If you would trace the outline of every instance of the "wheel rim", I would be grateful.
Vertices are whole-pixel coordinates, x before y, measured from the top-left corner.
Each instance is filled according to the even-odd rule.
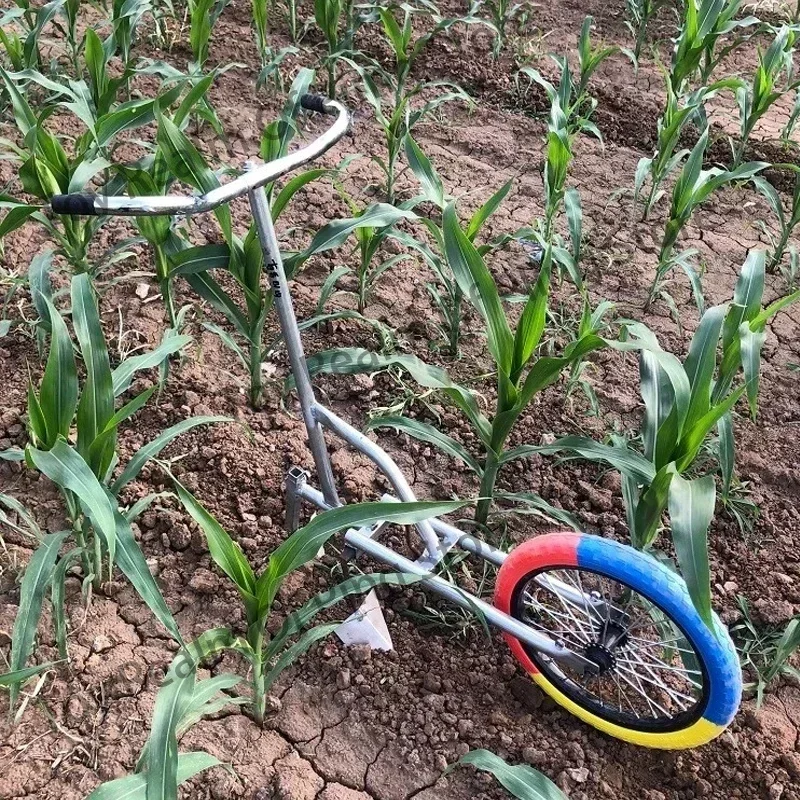
[[[572,566],[550,567],[531,573],[518,583],[512,601],[514,617],[556,640],[595,664],[596,672],[582,674],[530,648],[524,648],[537,668],[566,696],[609,722],[644,731],[667,732],[688,726],[701,717],[708,700],[708,677],[701,655],[684,630],[651,599],[633,587],[609,575]]]

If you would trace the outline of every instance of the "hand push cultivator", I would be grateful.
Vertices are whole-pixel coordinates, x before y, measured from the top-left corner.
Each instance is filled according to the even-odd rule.
[[[362,553],[398,572],[419,576],[425,588],[478,615],[501,630],[518,660],[541,688],[574,715],[610,735],[640,745],[669,749],[697,746],[717,736],[734,717],[741,695],[741,675],[736,653],[725,629],[717,619],[714,632],[700,618],[680,577],[648,555],[622,544],[590,535],[562,532],[539,536],[506,553],[436,518],[416,525],[423,549],[415,561],[379,542],[385,523],[345,533],[345,552],[350,559]],[[383,499],[417,500],[400,469],[384,450],[315,399],[264,186],[326,152],[344,136],[350,123],[348,110],[338,102],[306,94],[300,103],[305,109],[335,116],[334,124],[314,142],[292,154],[250,169],[244,175],[202,196],[167,196],[145,197],[69,195],[52,198],[52,211],[63,214],[147,216],[206,213],[240,196],[248,195],[274,292],[274,297],[320,487],[311,486],[309,475],[295,466],[286,478],[287,526],[291,532],[298,526],[302,500],[323,511],[340,505],[324,433],[337,436],[372,460],[391,484],[394,494]],[[473,596],[434,572],[443,558],[456,547],[499,567],[493,605]]]

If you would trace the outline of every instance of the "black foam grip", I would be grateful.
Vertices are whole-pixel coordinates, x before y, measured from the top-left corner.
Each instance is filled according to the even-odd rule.
[[[80,194],[56,195],[50,199],[50,207],[55,214],[92,216],[99,214],[95,208],[95,195],[86,193]]]
[[[324,105],[327,101],[327,98],[323,96],[311,94],[303,94],[300,99],[300,104],[302,108],[319,113],[327,113]]]

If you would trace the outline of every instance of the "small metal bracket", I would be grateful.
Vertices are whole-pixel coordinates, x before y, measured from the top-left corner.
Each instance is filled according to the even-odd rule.
[[[297,466],[292,466],[287,472],[284,481],[286,515],[285,522],[286,529],[289,534],[293,533],[299,528],[301,504],[301,492],[305,486],[310,476],[308,472]]]
[[[350,544],[350,539],[355,536],[362,537],[372,540],[376,540],[387,526],[388,522],[380,521],[358,529],[350,528],[345,535],[345,545],[342,551],[342,558],[348,561],[352,561],[358,556],[359,552],[357,548]]]

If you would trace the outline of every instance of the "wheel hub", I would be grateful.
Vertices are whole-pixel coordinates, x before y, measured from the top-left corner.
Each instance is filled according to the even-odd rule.
[[[599,674],[601,675],[614,669],[616,665],[616,660],[611,650],[598,643],[593,643],[588,645],[584,650],[585,657],[597,665]]]

